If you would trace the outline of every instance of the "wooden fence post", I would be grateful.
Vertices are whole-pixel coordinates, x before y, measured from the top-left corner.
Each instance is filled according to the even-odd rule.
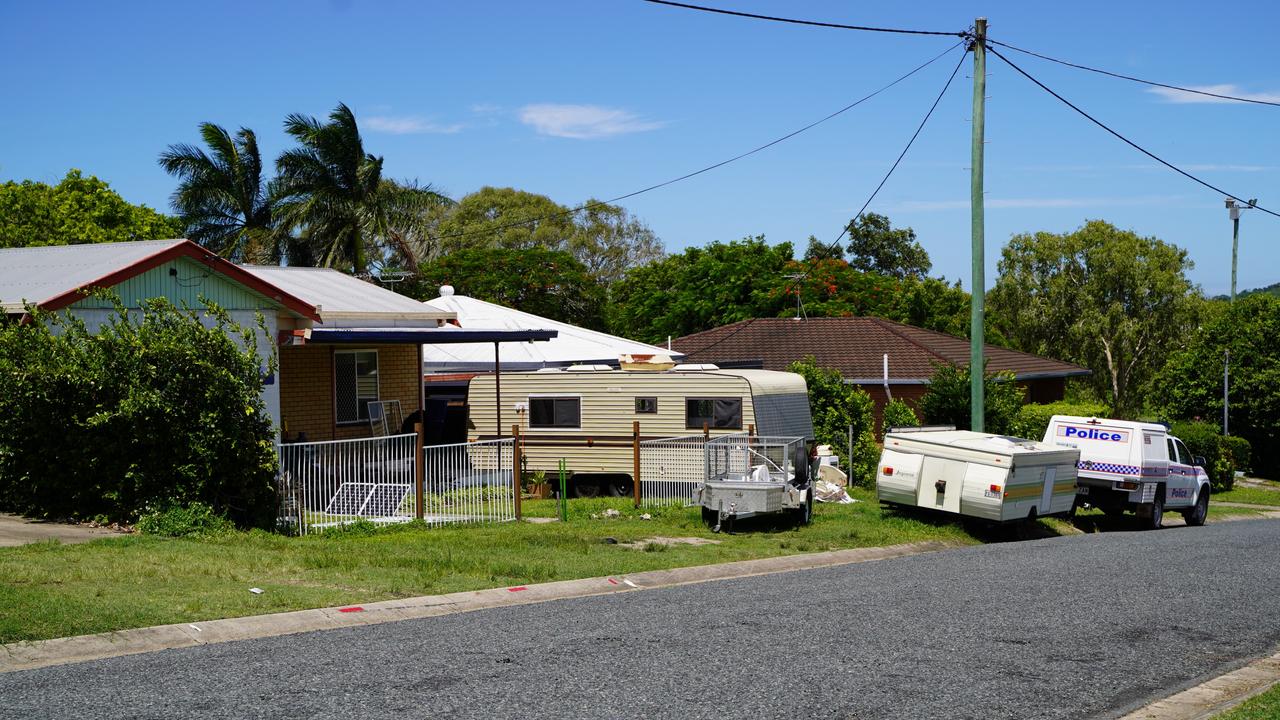
[[[415,519],[420,521],[424,519],[424,499],[425,459],[425,428],[423,422],[418,422],[413,425],[416,434],[415,447]]]
[[[515,519],[518,521],[522,519],[522,509],[521,486],[522,477],[521,464],[521,449],[520,426],[517,424],[512,426],[513,446],[513,472],[514,508]]]
[[[640,508],[642,499],[641,482],[640,429],[640,421],[633,421],[633,486],[635,507]]]
[[[704,421],[703,428],[704,442],[709,441],[709,423]]]
[[[749,438],[754,438],[756,434],[755,429],[755,424],[749,424],[747,432]]]

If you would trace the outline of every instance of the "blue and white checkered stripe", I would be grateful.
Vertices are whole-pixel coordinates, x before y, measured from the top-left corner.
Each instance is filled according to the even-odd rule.
[[[1136,466],[1131,466],[1118,464],[1102,463],[1087,461],[1080,461],[1077,466],[1079,470],[1124,475],[1137,475],[1142,474],[1143,469]]]

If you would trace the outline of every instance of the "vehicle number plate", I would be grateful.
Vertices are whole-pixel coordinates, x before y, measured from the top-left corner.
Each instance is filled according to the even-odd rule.
[[[1089,487],[1081,485],[1077,487],[1077,495],[1089,495]]]

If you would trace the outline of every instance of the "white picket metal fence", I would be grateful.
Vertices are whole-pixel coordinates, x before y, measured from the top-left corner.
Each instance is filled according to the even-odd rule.
[[[649,440],[640,442],[641,504],[645,506],[683,505],[692,504],[694,489],[707,478],[707,466],[705,448],[707,440],[703,434]],[[746,432],[717,438],[732,438],[747,439]]]
[[[279,462],[278,485],[281,499],[280,520],[302,534],[363,519],[379,524],[405,522],[416,518],[416,437],[415,433],[362,439],[278,444]],[[512,473],[513,441],[509,439],[431,447],[424,450],[423,518],[429,525],[510,520],[515,518],[515,500]]]

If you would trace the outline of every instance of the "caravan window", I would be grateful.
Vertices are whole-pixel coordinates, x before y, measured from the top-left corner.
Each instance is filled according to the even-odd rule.
[[[548,428],[580,428],[580,397],[529,397],[529,423],[531,428],[543,427]]]
[[[340,424],[361,422],[369,419],[369,403],[379,399],[378,352],[373,350],[362,350],[352,351],[342,350],[334,352],[334,372],[336,416],[336,422]]]
[[[657,397],[635,397],[635,413],[640,414],[652,414],[657,413]]]
[[[742,429],[742,398],[686,398],[686,428],[693,429],[700,429],[705,425],[712,429]]]

